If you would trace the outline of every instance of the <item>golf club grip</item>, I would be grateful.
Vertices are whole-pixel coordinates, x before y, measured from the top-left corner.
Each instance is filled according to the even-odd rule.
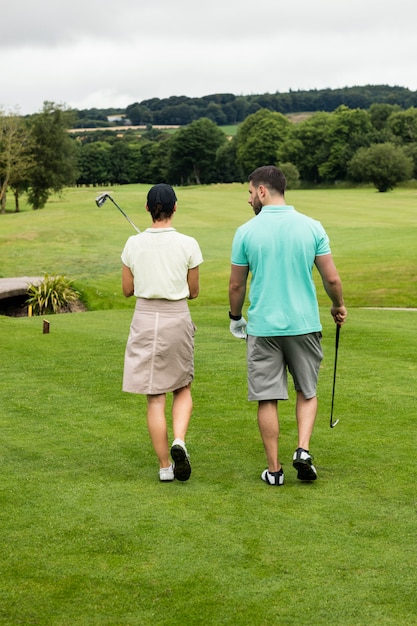
[[[339,324],[337,324],[336,327],[336,339],[335,343],[336,351],[336,355],[337,357],[337,352],[339,344],[339,340],[340,334],[341,325]]]

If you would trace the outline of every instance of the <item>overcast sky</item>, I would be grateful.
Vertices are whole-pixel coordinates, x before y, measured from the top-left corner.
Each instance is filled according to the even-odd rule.
[[[414,0],[236,0],[100,0],[12,0],[1,13],[0,56],[0,108],[6,111],[17,109],[22,115],[40,111],[46,100],[80,109],[122,107],[154,97],[162,98],[181,95],[196,97],[217,93],[243,95],[376,84],[385,84],[417,90],[417,37],[415,33]]]

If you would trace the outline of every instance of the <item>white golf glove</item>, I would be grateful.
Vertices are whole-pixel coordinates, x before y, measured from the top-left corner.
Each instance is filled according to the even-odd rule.
[[[230,321],[230,331],[233,335],[235,337],[239,339],[246,339],[246,329],[247,323],[244,317],[242,316],[240,320],[237,321],[233,320]]]

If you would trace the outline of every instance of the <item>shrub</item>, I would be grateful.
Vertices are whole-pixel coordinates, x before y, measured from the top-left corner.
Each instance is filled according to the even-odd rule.
[[[408,156],[405,149],[390,142],[379,144],[373,144],[368,148],[360,147],[348,164],[348,172],[350,177],[355,181],[372,182],[379,192],[386,192],[393,189],[401,182],[410,180],[413,174],[413,168],[414,166],[412,158]]]
[[[293,163],[289,162],[279,164],[279,167],[284,174],[286,178],[287,184],[287,189],[298,189],[300,186],[300,174],[298,169]]]
[[[64,276],[50,276],[46,273],[39,285],[30,284],[27,291],[28,295],[26,302],[27,305],[32,305],[33,315],[41,315],[49,313],[58,313],[69,309],[71,303],[78,299],[80,294],[72,287],[72,282]]]

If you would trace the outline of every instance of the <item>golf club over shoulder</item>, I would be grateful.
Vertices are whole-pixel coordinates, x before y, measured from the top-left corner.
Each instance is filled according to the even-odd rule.
[[[97,196],[95,200],[97,207],[101,208],[108,198],[111,201],[127,220],[135,230],[139,233],[141,232],[129,217],[124,211],[112,197],[109,192],[103,192]]]

